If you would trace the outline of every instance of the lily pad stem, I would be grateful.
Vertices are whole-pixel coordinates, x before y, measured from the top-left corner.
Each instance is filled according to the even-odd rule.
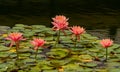
[[[39,49],[36,50],[35,59],[37,58],[38,50]]]
[[[19,51],[18,53],[19,46],[19,42],[15,42],[16,44],[16,49],[17,59],[19,59]]]
[[[107,59],[108,55],[108,48],[106,48],[106,63],[107,61],[108,57]]]
[[[77,34],[75,37],[74,44],[75,49],[77,46],[76,47],[77,41]]]
[[[58,30],[57,37],[56,43],[55,44],[55,48],[58,43],[59,45],[60,35],[60,30]]]

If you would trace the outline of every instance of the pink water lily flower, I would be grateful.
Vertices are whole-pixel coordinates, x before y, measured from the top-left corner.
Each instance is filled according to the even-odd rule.
[[[31,43],[34,47],[35,51],[36,50],[40,47],[42,47],[45,43],[46,42],[42,39],[38,38],[34,38],[32,42],[31,40]]]
[[[68,20],[69,19],[62,15],[57,15],[56,17],[52,18],[53,22],[51,23],[55,26],[53,26],[53,30],[62,30],[62,31],[68,28],[68,21],[67,23]]]
[[[24,37],[22,35],[24,34],[15,32],[14,33],[10,33],[6,39],[11,41],[10,47],[15,43],[17,43],[21,40],[26,40],[22,38]]]
[[[101,45],[105,48],[106,48],[110,47],[113,43],[114,42],[110,39],[102,39],[100,42]]]
[[[85,29],[82,27],[78,26],[74,26],[70,28],[70,30],[73,34],[72,37],[72,39],[74,35],[77,36],[77,40],[81,39],[80,38],[80,35],[84,33],[85,33]]]

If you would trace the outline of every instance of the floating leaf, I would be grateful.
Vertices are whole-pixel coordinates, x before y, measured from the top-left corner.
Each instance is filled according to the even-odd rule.
[[[62,60],[51,60],[48,65],[55,68],[58,68],[66,64],[68,62],[66,62]]]
[[[45,70],[42,72],[59,72],[56,70]]]
[[[1,45],[0,48],[0,52],[7,51],[11,49],[7,47],[6,47]]]
[[[76,64],[69,64],[67,65],[66,65],[63,67],[65,71],[66,72],[72,72],[83,71],[83,68]]]
[[[89,50],[89,51],[94,52],[99,52],[100,50],[100,48],[92,48],[90,49]]]
[[[42,27],[42,29],[46,27],[43,25],[32,25],[32,27],[36,29],[37,27],[37,29],[41,29]]]
[[[97,66],[97,64],[92,62],[88,62],[88,64],[87,62],[85,66],[89,67],[93,67]]]
[[[32,54],[28,53],[21,53],[23,54],[19,54],[19,56],[24,57],[28,57]]]
[[[26,25],[22,24],[15,24],[16,27],[24,27]]]
[[[69,52],[69,50],[60,48],[55,48],[57,49],[51,49],[51,51],[47,53],[47,56],[51,58],[60,59],[64,58],[64,57],[68,56]]]
[[[92,72],[94,70],[90,68],[86,68],[85,67],[84,72]]]
[[[3,72],[7,70],[7,68],[8,68],[6,63],[1,63],[0,66],[0,71]]]
[[[31,49],[27,48],[24,48],[17,50],[21,53],[30,53],[31,51]]]
[[[111,69],[107,71],[111,72],[119,72],[120,70],[119,68],[111,68]]]
[[[29,72],[40,72],[42,70],[37,66],[36,66],[32,68],[31,69]]]
[[[24,30],[24,28],[22,27],[14,27],[11,29],[16,30]]]
[[[79,58],[80,58],[82,62],[89,62],[93,61],[91,56],[89,55],[80,55]]]
[[[0,57],[3,58],[7,57],[11,54],[8,52],[0,52]]]

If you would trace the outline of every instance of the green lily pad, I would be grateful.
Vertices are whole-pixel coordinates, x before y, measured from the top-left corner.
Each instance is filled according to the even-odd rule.
[[[11,29],[18,30],[24,30],[24,28],[22,27],[14,27]]]
[[[120,70],[119,68],[111,68],[111,69],[107,71],[111,72],[119,72]]]
[[[50,30],[52,31],[48,31],[47,33],[53,35],[57,32]]]
[[[85,67],[84,72],[92,72],[94,70],[90,68],[86,68]]]
[[[42,29],[46,27],[43,25],[32,25],[32,27],[36,29],[37,28],[38,29],[42,28]]]
[[[15,24],[16,27],[24,27],[26,25],[22,24]]]
[[[66,64],[68,62],[66,62],[62,60],[51,60],[48,65],[55,68],[58,68]]]
[[[42,72],[59,72],[56,70],[45,70]]]
[[[48,41],[52,41],[53,39],[53,37],[46,37],[45,40]]]
[[[90,49],[89,50],[89,51],[94,52],[99,52],[101,50],[98,48],[92,48]]]
[[[32,32],[25,32],[23,35],[26,37],[30,37],[34,35],[36,33]]]
[[[90,62],[86,63],[85,67],[86,66],[89,67],[93,67],[97,66],[97,64],[92,62],[88,63]]]
[[[42,70],[37,66],[36,66],[32,68],[31,69],[29,72],[40,72]]]
[[[103,69],[105,68],[101,69],[95,69],[96,72],[109,72],[108,69]]]
[[[80,55],[79,58],[82,62],[91,62],[92,61],[92,57],[89,55]]]
[[[69,50],[60,48],[54,48],[56,49],[51,49],[51,51],[47,53],[47,56],[50,58],[61,59],[67,56],[68,56],[69,52]]]
[[[10,32],[8,33],[15,32],[19,32],[19,30],[15,30],[13,29],[8,31]]]
[[[9,56],[11,54],[8,52],[0,52],[0,58],[4,58]]]
[[[21,57],[28,57],[32,54],[28,53],[23,53],[18,55]]]
[[[78,66],[80,65],[74,64],[68,64],[64,66],[65,72],[76,72],[79,71],[77,72],[82,71],[84,70],[83,67]]]
[[[49,70],[53,69],[53,67],[46,65],[42,65],[42,69],[45,70]]]
[[[109,62],[108,65],[108,67],[112,68],[116,67],[120,67],[120,66],[119,62]]]
[[[10,48],[6,47],[1,45],[0,48],[0,52],[2,52],[10,50]]]
[[[83,38],[84,38],[92,40],[97,40],[98,38],[90,35],[90,34],[85,33],[80,36]]]
[[[42,32],[44,30],[38,29],[34,30],[31,31],[36,32],[39,33],[37,32]]]
[[[12,58],[14,58],[18,55],[15,53],[11,53],[10,56]]]
[[[21,53],[26,53],[31,52],[31,49],[27,48],[24,48],[17,50]]]
[[[3,72],[7,70],[7,68],[8,68],[6,63],[1,63],[0,66],[0,71]]]
[[[35,62],[35,59],[25,59],[24,62],[27,63]]]
[[[108,48],[113,49],[115,49],[120,48],[120,45],[118,44],[114,44],[110,47]]]

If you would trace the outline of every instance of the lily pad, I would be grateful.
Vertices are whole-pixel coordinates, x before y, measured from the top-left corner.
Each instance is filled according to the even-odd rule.
[[[15,24],[16,27],[24,27],[26,25],[22,24]]]
[[[77,72],[85,70],[83,68],[83,67],[78,66],[80,65],[74,64],[70,64],[66,65],[63,67],[65,71],[66,72]]]
[[[86,63],[86,66],[89,67],[93,67],[97,66],[97,64],[93,62],[90,62]]]
[[[110,72],[119,72],[120,70],[119,68],[113,68],[108,71]]]
[[[32,68],[31,69],[29,72],[40,72],[42,70],[37,66],[36,66]]]
[[[6,47],[1,45],[0,48],[0,52],[2,52],[10,50],[10,48]]]
[[[89,62],[93,61],[91,56],[89,55],[80,55],[79,58],[80,58],[82,62]]]
[[[51,49],[51,51],[47,53],[47,55],[49,58],[60,59],[64,58],[64,57],[68,56],[69,52],[69,50],[60,48],[54,48],[56,49]]]
[[[43,25],[32,25],[33,28],[41,29],[39,28],[45,28],[45,26]]]
[[[4,58],[9,56],[11,54],[8,52],[0,52],[0,58]]]

